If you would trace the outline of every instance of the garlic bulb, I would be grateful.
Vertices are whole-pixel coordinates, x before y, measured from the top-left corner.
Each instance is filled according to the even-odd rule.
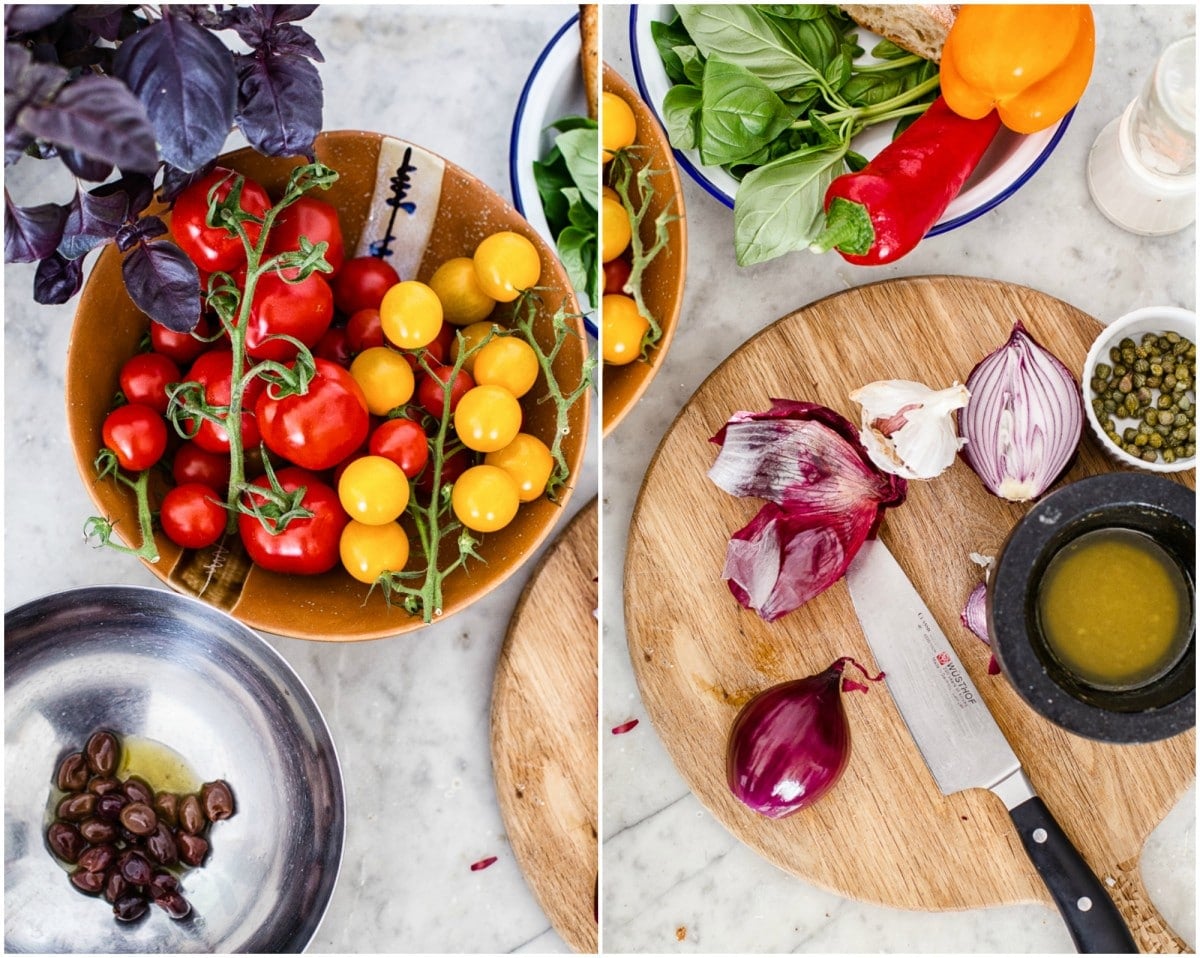
[[[965,440],[958,438],[953,412],[965,406],[969,397],[966,387],[957,383],[945,389],[935,391],[920,383],[902,380],[889,380],[870,383],[852,392],[849,398],[862,406],[861,439],[872,462],[883,471],[910,479],[932,479],[950,466]]]

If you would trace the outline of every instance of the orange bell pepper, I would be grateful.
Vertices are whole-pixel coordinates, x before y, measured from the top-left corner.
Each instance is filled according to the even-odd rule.
[[[940,71],[941,92],[952,111],[968,119],[980,119],[996,108],[1005,127],[1024,135],[1042,130],[1059,121],[1080,99],[1091,76],[1095,49],[1095,29],[1091,8],[1087,5],[1029,4],[974,4],[962,6],[943,47]]]

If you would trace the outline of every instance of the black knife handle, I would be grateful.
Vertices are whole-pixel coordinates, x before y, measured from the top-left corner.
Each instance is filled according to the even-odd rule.
[[[1045,883],[1080,953],[1138,953],[1138,949],[1127,926],[1107,892],[1039,797],[1035,796],[1010,809],[1010,813],[1028,856]]]

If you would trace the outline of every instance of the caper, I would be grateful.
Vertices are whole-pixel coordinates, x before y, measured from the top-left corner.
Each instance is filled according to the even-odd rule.
[[[1148,445],[1152,448],[1159,449],[1163,447],[1165,443],[1164,438],[1155,432],[1148,437]]]
[[[1103,382],[1107,380],[1111,374],[1112,370],[1110,365],[1103,363],[1098,363],[1094,371],[1096,377]]]
[[[1143,433],[1139,433],[1134,440],[1134,445],[1138,447],[1146,447],[1149,443],[1150,435]]]
[[[1168,448],[1163,450],[1162,455],[1162,459],[1164,463],[1172,463],[1176,461],[1177,456],[1175,450]]]
[[[1144,410],[1143,417],[1145,422],[1150,425],[1157,425],[1159,421],[1160,412],[1154,407]]]
[[[1141,460],[1148,462],[1155,462],[1158,457],[1157,451],[1153,449],[1144,449],[1141,453]]]
[[[1122,437],[1125,442],[1133,442],[1136,438],[1138,434],[1138,429],[1134,427],[1126,427],[1123,431]]]

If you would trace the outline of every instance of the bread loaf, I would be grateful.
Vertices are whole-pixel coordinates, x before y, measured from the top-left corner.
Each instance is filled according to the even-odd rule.
[[[954,21],[960,5],[929,5],[885,4],[867,5],[851,4],[839,6],[857,23],[911,52],[930,60],[939,61],[943,44]]]

